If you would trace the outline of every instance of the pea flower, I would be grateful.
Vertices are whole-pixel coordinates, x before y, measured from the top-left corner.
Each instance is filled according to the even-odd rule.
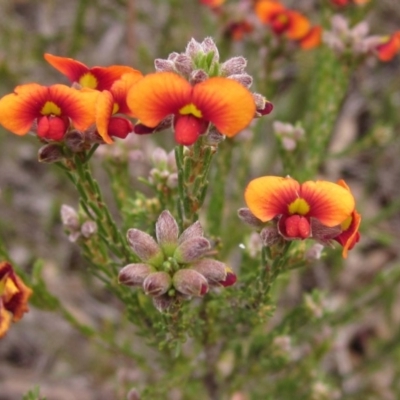
[[[312,26],[309,20],[305,16],[298,12],[287,8],[279,2],[274,0],[258,0],[255,5],[255,12],[261,22],[269,25],[274,33],[278,35],[285,34],[288,39],[298,41],[301,47],[305,49],[310,49],[319,45],[320,44],[321,34],[322,30],[320,26]]]
[[[142,287],[145,293],[153,298],[153,302],[159,311],[165,311],[177,298],[202,297],[207,293],[210,287],[221,287],[233,285],[236,281],[236,276],[226,265],[219,261],[207,257],[211,249],[210,243],[203,235],[203,230],[199,222],[195,222],[179,235],[179,229],[176,220],[166,209],[160,215],[156,223],[156,235],[157,241],[150,235],[137,229],[130,229],[127,233],[128,242],[134,252],[142,262],[129,264],[122,268],[119,273],[119,282],[132,287]]]
[[[98,92],[92,91],[81,91],[59,84],[54,85],[47,87],[34,83],[17,86],[14,90],[14,93],[6,95],[0,99],[0,124],[12,132],[18,135],[24,135],[32,130],[36,131],[39,138],[46,140],[59,141],[63,140],[64,136],[72,124],[75,128],[82,131],[86,129],[95,122],[95,106],[98,96]]]
[[[9,328],[11,321],[15,322],[19,321],[28,310],[27,302],[32,293],[32,290],[26,286],[17,274],[15,273],[11,264],[5,261],[0,262],[0,339],[5,335]]]
[[[396,31],[396,32],[389,36],[385,36],[379,37],[379,42],[372,50],[377,56],[380,60],[386,62],[390,61],[399,53],[400,49],[400,31]]]
[[[360,215],[355,211],[355,203],[354,198],[344,180],[337,183],[322,181],[307,181],[301,184],[290,177],[265,176],[251,181],[245,190],[245,200],[249,210],[247,211],[240,210],[239,215],[244,221],[254,226],[268,222],[272,223],[261,231],[261,237],[264,245],[272,245],[276,243],[279,236],[285,240],[314,238],[323,244],[330,244],[333,239],[343,246],[343,257],[347,257],[347,251],[352,248],[359,238],[358,230],[361,219]]]
[[[157,73],[148,75],[132,86],[128,93],[127,102],[132,114],[141,121],[135,126],[134,131],[139,134],[155,132],[173,126],[175,133],[175,138],[178,143],[189,146],[196,142],[200,135],[205,134],[212,125],[221,133],[229,137],[233,137],[248,125],[254,117],[269,114],[272,110],[272,104],[259,94],[252,93],[248,90],[253,80],[251,76],[245,72],[247,61],[242,57],[234,57],[223,63],[219,63],[219,52],[212,38],[207,38],[200,44],[192,38],[183,54],[173,53],[166,59],[155,59],[155,65]]]
[[[91,68],[80,62],[71,58],[61,57],[47,53],[43,55],[47,62],[64,75],[74,84],[78,84],[80,87],[84,87],[101,91],[110,89],[114,83],[118,80],[125,74],[133,73],[134,75],[142,73],[128,66],[114,65],[107,67],[96,66]]]

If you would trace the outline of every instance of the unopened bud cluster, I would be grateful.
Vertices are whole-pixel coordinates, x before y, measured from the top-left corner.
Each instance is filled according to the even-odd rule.
[[[253,82],[253,77],[246,72],[247,60],[241,56],[233,57],[221,63],[218,49],[215,43],[211,37],[208,37],[200,43],[193,39],[190,40],[184,53],[172,52],[167,59],[155,59],[155,69],[160,72],[174,72],[180,74],[193,84],[203,82],[209,78],[219,76],[228,78],[237,81],[246,88],[250,88]],[[256,117],[268,114],[272,111],[273,106],[265,97],[257,93],[253,93],[254,100],[256,105]]]
[[[163,211],[157,220],[155,230],[157,240],[145,232],[135,229],[129,229],[127,233],[127,241],[134,252],[142,262],[129,264],[122,268],[119,273],[119,282],[132,287],[141,287],[145,293],[153,298],[153,303],[159,311],[166,311],[173,302],[178,298],[202,297],[213,287],[220,287],[233,285],[236,281],[236,275],[224,264],[207,256],[211,249],[210,243],[204,236],[203,229],[198,221],[191,225],[179,235],[179,229],[176,221],[169,211]]]
[[[151,161],[153,166],[149,173],[149,182],[155,185],[161,190],[163,186],[173,189],[177,187],[178,181],[177,164],[176,166],[175,154],[173,150],[168,153],[162,148],[158,147],[153,152],[151,157]]]
[[[69,241],[74,242],[81,238],[87,239],[97,232],[97,227],[96,223],[92,220],[88,219],[82,220],[75,209],[67,205],[62,205],[60,213],[62,223],[65,229],[68,233],[68,237]]]
[[[283,148],[288,151],[293,151],[297,147],[297,143],[304,137],[304,129],[300,126],[282,122],[280,121],[274,121],[273,128],[276,138],[277,136],[280,140]]]

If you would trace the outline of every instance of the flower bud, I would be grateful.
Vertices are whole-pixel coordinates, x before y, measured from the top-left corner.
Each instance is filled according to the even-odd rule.
[[[203,237],[204,233],[203,229],[199,221],[197,221],[191,225],[186,229],[183,232],[180,236],[178,242],[180,244],[190,239],[197,237]]]
[[[155,68],[157,72],[175,72],[174,62],[170,60],[158,59],[157,58],[154,62]]]
[[[173,302],[173,298],[167,294],[164,294],[164,295],[156,297],[153,297],[153,304],[159,312],[165,312],[170,306]]]
[[[220,62],[219,61],[219,52],[217,47],[213,39],[214,38],[208,37],[206,38],[205,38],[201,44],[201,46],[203,50],[204,53],[207,54],[212,52],[214,54],[213,58],[213,62],[216,63]]]
[[[230,75],[228,78],[238,82],[246,88],[250,88],[253,82],[253,77],[246,73],[241,73],[243,74],[238,74]]]
[[[209,130],[206,136],[207,142],[210,145],[217,145],[223,141],[225,140],[225,135],[221,134],[214,125]]]
[[[166,169],[168,157],[166,152],[163,148],[158,147],[152,152],[151,157],[151,159],[154,166],[158,169]]]
[[[250,209],[246,208],[240,208],[237,213],[238,213],[238,217],[244,222],[249,225],[253,227],[260,227],[264,225],[264,224],[261,220],[254,216]]]
[[[86,238],[88,238],[97,232],[97,226],[96,222],[89,220],[83,223],[81,227],[81,231],[82,235]]]
[[[268,247],[272,246],[276,244],[281,240],[281,236],[278,231],[279,230],[275,227],[270,226],[266,227],[260,232],[260,236],[262,241],[263,246]]]
[[[173,256],[178,263],[189,263],[197,260],[201,258],[207,254],[211,248],[211,246],[209,242],[206,238],[202,237],[195,237],[182,242],[176,249]]]
[[[176,290],[185,295],[191,296],[195,296],[200,297],[207,293],[208,289],[208,284],[206,278],[198,272],[194,270],[190,269],[181,269],[176,272],[173,277],[172,282]]]
[[[236,275],[229,267],[225,267],[226,272],[226,276],[225,280],[219,282],[222,286],[227,287],[231,286],[235,284],[237,280],[237,276]]]
[[[85,136],[81,131],[73,130],[68,132],[67,132],[65,136],[64,137],[64,141],[66,145],[71,151],[75,153],[83,151],[88,147],[88,145],[85,141]]]
[[[240,56],[236,57],[233,57],[226,61],[221,65],[221,69],[222,75],[228,77],[228,76],[240,74],[244,73],[245,69],[247,65],[247,61],[244,57]]]
[[[141,397],[139,393],[136,388],[132,388],[128,393],[127,396],[127,400],[141,400]]]
[[[144,279],[143,284],[143,288],[146,295],[155,296],[160,296],[166,293],[170,289],[172,282],[171,278],[169,274],[163,271],[156,272],[152,272]]]
[[[121,269],[118,275],[118,279],[119,283],[130,286],[142,286],[145,279],[150,273],[154,272],[154,268],[147,264],[135,263],[127,265]]]
[[[193,59],[194,58],[195,58],[198,53],[203,51],[201,44],[198,42],[193,38],[189,41],[189,42],[186,48],[185,53],[188,56]]]
[[[322,252],[324,248],[325,247],[321,244],[319,243],[315,243],[306,251],[305,255],[305,259],[309,260],[310,261],[317,260],[321,258]]]
[[[178,174],[174,172],[169,175],[167,179],[166,186],[171,189],[175,189],[178,185]]]
[[[75,209],[67,205],[63,204],[61,207],[60,214],[62,223],[67,230],[75,231],[79,229],[80,229],[80,225],[78,213],[75,210]]]
[[[40,162],[47,163],[51,163],[59,161],[63,159],[64,157],[62,149],[60,145],[53,143],[45,145],[38,150],[38,161]]]
[[[188,77],[191,73],[193,69],[192,60],[191,58],[184,54],[179,54],[174,61],[175,65],[175,69],[181,74],[186,77]]]
[[[158,243],[163,250],[166,256],[172,256],[178,244],[179,227],[176,221],[169,211],[164,210],[160,215],[156,223],[156,235]]]
[[[193,85],[199,83],[200,83],[208,79],[209,77],[207,73],[204,70],[198,69],[193,71],[192,72],[190,75],[189,80]]]
[[[220,281],[225,281],[227,276],[227,272],[225,264],[219,261],[211,259],[203,259],[190,266],[190,268],[196,271],[205,277],[207,281],[210,286],[219,286]]]
[[[144,262],[156,266],[158,266],[162,264],[164,256],[162,251],[154,239],[148,234],[144,232],[137,229],[129,229],[127,233],[127,239],[129,244],[133,250],[136,255]]]

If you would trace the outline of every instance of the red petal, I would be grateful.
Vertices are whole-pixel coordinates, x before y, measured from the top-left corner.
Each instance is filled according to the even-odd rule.
[[[207,122],[201,119],[195,117],[189,114],[190,115],[177,115],[174,122],[175,139],[177,143],[184,145],[189,146],[196,142],[200,134],[204,133],[207,128],[208,124]]]

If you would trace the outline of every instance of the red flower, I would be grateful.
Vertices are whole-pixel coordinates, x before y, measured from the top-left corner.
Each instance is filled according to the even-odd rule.
[[[62,140],[64,135],[69,127],[71,121],[76,129],[81,130],[87,129],[95,120],[94,113],[98,92],[89,90],[83,91],[79,91],[59,84],[47,87],[33,83],[16,87],[14,93],[4,96],[0,101],[0,123],[7,129],[18,135],[24,135],[30,131],[34,123],[37,122],[37,135],[45,139],[58,141]]]
[[[26,286],[13,270],[12,265],[4,261],[0,263],[0,338],[3,337],[9,328],[11,320],[15,322],[19,321],[22,317],[24,313],[28,311],[27,302],[32,293],[32,290]]]
[[[162,72],[148,75],[130,88],[127,98],[127,103],[132,113],[143,124],[154,129],[163,119],[170,115],[174,115],[175,140],[179,143],[185,145],[191,145],[206,131],[210,122],[223,134],[229,137],[233,137],[248,125],[255,115],[256,108],[252,94],[239,83],[231,79],[220,77],[211,78],[192,86],[189,82],[177,74],[169,72]]]
[[[114,65],[107,67],[101,67],[97,66],[90,68],[78,61],[70,58],[56,56],[46,53],[44,57],[53,67],[63,74],[67,76],[72,83],[77,83],[83,87],[99,90],[109,90],[115,81],[121,78],[123,74],[129,73],[140,74],[140,72],[128,66]]]

